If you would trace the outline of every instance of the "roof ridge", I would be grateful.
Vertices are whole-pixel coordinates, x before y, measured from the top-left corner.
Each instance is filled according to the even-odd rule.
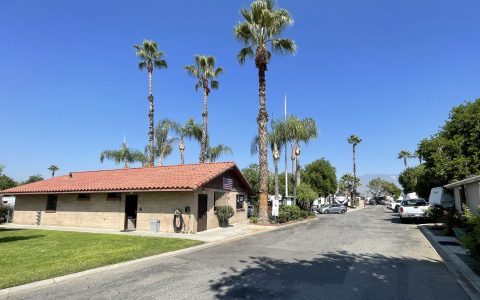
[[[73,174],[84,173],[105,172],[128,170],[153,169],[166,168],[168,168],[186,166],[203,165],[224,164],[235,164],[235,162],[233,161],[226,161],[224,162],[211,162],[201,163],[181,164],[167,165],[161,166],[145,167],[121,168],[109,169],[91,170],[81,171],[77,171],[69,172]],[[68,174],[58,176],[56,177],[64,176],[68,176]]]

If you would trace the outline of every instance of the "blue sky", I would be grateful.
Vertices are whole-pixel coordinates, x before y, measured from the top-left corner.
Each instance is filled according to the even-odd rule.
[[[155,120],[167,117],[184,123],[191,116],[201,122],[202,94],[194,91],[194,81],[182,68],[192,63],[194,54],[213,54],[226,72],[220,79],[220,88],[209,96],[209,128],[212,144],[224,143],[233,148],[234,156],[225,156],[223,160],[235,160],[241,168],[259,160],[249,154],[250,141],[257,131],[258,93],[257,72],[251,60],[243,67],[236,62],[236,55],[241,46],[232,36],[233,26],[241,20],[238,10],[250,1],[40,1],[0,1],[0,163],[5,165],[7,174],[20,181],[36,173],[49,177],[49,164],[58,164],[61,173],[115,167],[111,162],[99,163],[101,150],[118,148],[125,135],[130,146],[141,150],[147,142],[148,119],[147,74],[137,69],[137,59],[132,45],[141,43],[144,38],[156,40],[165,54],[170,68],[154,72]],[[284,35],[294,39],[299,46],[296,56],[274,56],[267,73],[267,107],[271,117],[277,118],[283,115],[283,95],[287,93],[289,114],[316,119],[320,132],[319,138],[302,149],[301,163],[324,157],[330,160],[340,174],[351,171],[351,146],[345,141],[352,132],[364,139],[357,151],[358,174],[401,172],[403,165],[396,157],[401,149],[415,150],[418,141],[435,133],[444,122],[452,106],[480,97],[480,38],[480,2],[475,0],[453,1],[442,0],[362,1],[353,0],[305,1],[279,0],[278,5],[289,10],[296,22]],[[197,162],[199,147],[196,143],[186,143],[186,162]],[[176,150],[165,162],[171,164],[179,163],[179,154]]]

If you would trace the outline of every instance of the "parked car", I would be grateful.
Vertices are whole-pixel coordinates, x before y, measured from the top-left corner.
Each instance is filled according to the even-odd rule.
[[[416,199],[412,199],[402,200],[399,210],[400,220],[403,224],[407,219],[421,219],[425,218],[425,214],[428,208],[428,204],[424,199],[420,198]]]
[[[377,205],[377,203],[375,199],[371,199],[368,201],[368,205]]]
[[[342,214],[346,212],[347,210],[346,206],[339,204],[332,204],[330,205],[324,206],[319,208],[318,212],[321,213],[325,214],[334,213],[338,213]]]
[[[388,208],[395,212],[398,212],[399,208],[401,204],[402,200],[397,200],[395,201],[390,203],[390,206],[386,207]]]

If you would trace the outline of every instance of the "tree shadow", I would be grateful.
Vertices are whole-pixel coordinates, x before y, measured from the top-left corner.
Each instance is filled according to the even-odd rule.
[[[221,279],[209,281],[210,288],[215,294],[215,298],[230,299],[287,299],[291,298],[310,299],[384,299],[388,294],[393,299],[415,299],[424,299],[431,298],[435,295],[442,295],[441,299],[461,299],[464,294],[456,282],[446,269],[442,262],[425,258],[419,259],[400,257],[388,257],[378,254],[354,254],[343,251],[338,253],[330,253],[319,255],[311,260],[303,259],[284,260],[265,257],[250,257],[249,261],[240,261],[243,265],[241,270],[234,268],[222,273]],[[422,290],[418,291],[411,285],[407,287],[407,282],[412,281]],[[435,289],[425,288],[437,285],[439,281],[445,284]],[[409,295],[410,290],[413,294]]]
[[[0,244],[3,243],[18,241],[32,239],[37,238],[44,237],[44,235],[27,235],[25,236],[15,236],[1,237],[0,240]]]
[[[16,231],[21,230],[23,229],[13,228],[0,228],[0,232],[5,231]]]

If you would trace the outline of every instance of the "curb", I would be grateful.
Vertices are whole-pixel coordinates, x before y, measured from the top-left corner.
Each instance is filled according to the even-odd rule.
[[[433,235],[429,230],[425,228],[425,225],[418,225],[417,228],[419,228],[423,235],[429,242],[431,246],[437,253],[442,259],[450,273],[455,276],[456,280],[471,299],[480,299],[480,277],[475,274],[457,255],[452,252],[447,250],[439,244]]]
[[[41,288],[53,285],[70,280],[84,276],[103,272],[116,269],[127,266],[159,259],[193,252],[231,242],[244,239],[252,236],[271,232],[277,230],[277,228],[268,231],[248,233],[222,240],[211,242],[204,242],[204,244],[169,252],[159,254],[151,256],[144,257],[115,264],[99,267],[75,273],[60,276],[52,278],[3,289],[0,289],[0,296],[2,297],[28,291],[37,288]],[[285,226],[293,225],[297,225],[302,223],[293,223]],[[285,227],[280,227],[279,229]]]

